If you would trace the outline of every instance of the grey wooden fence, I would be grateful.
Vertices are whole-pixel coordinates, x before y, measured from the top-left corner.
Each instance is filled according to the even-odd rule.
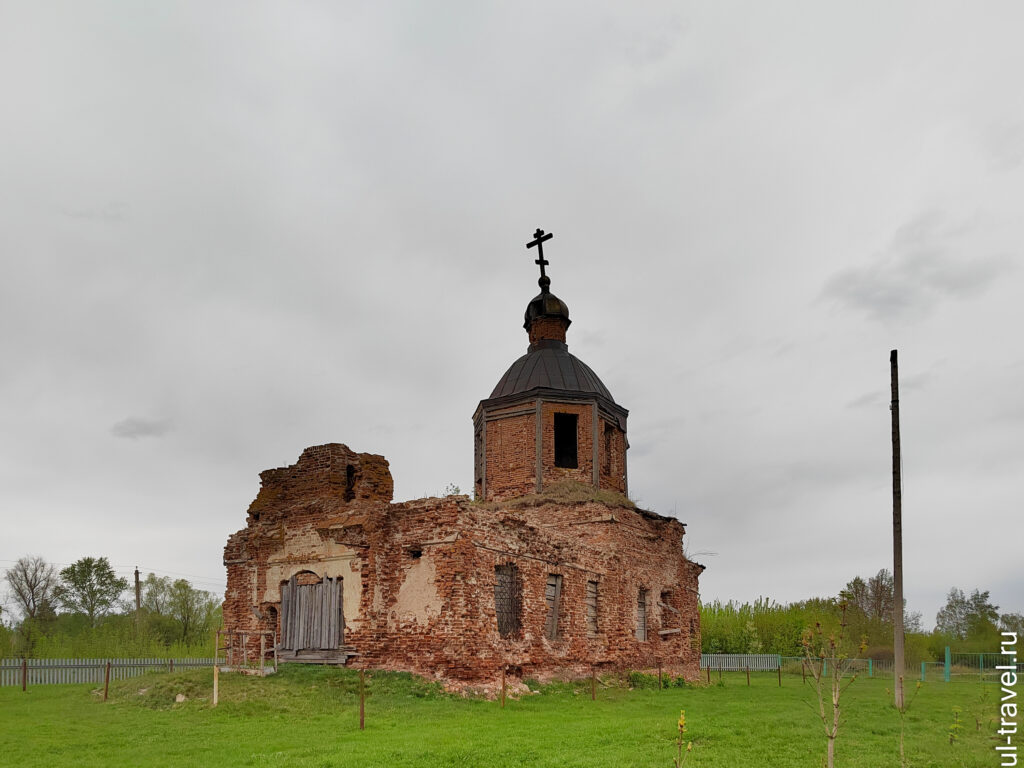
[[[159,658],[83,659],[61,659],[29,659],[24,662],[27,675],[27,685],[103,683],[107,661],[111,662],[111,679],[116,680],[137,676],[150,671],[166,671],[214,666],[214,658],[163,659]],[[0,664],[0,686],[20,686],[22,682],[23,659],[1,659]]]
[[[780,667],[781,656],[773,654],[701,654],[700,668],[705,669],[731,671],[775,671]]]

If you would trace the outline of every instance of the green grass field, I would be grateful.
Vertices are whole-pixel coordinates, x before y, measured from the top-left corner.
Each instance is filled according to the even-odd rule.
[[[743,674],[726,674],[724,685],[645,690],[600,686],[596,703],[590,699],[589,682],[554,684],[500,707],[498,702],[445,695],[435,686],[405,674],[376,673],[367,676],[366,731],[358,731],[358,674],[349,670],[284,665],[278,675],[262,679],[230,674],[221,675],[221,705],[211,709],[212,675],[206,669],[173,674],[156,673],[112,684],[108,703],[92,685],[0,689],[0,764],[15,766],[273,766],[323,768],[339,766],[672,766],[679,709],[686,709],[688,736],[694,745],[686,766],[820,766],[826,747],[820,724],[810,706],[813,691],[796,677],[784,677],[781,690],[774,674],[755,676],[749,689]],[[997,707],[998,687],[976,683],[928,683],[921,688],[905,719],[908,764],[919,767],[998,766],[991,739]],[[837,744],[837,766],[871,768],[898,767],[899,717],[891,706],[886,681],[861,678],[844,694],[845,722]],[[957,707],[961,726],[955,745],[948,740]],[[175,705],[177,692],[189,698]]]

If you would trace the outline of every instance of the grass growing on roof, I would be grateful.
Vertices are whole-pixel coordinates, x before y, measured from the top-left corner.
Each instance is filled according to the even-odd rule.
[[[280,673],[263,679],[227,673],[220,676],[220,706],[211,709],[212,673],[206,670],[151,674],[112,683],[108,703],[93,685],[0,688],[0,754],[5,764],[24,766],[281,766],[294,768],[481,766],[672,766],[680,710],[686,709],[687,739],[694,744],[687,766],[818,766],[825,744],[820,724],[809,707],[812,692],[795,677],[784,677],[781,690],[774,673],[754,674],[748,689],[744,673],[725,673],[723,685],[634,690],[606,679],[598,689],[598,702],[590,701],[590,679],[542,687],[542,693],[509,700],[503,711],[497,702],[443,693],[438,685],[403,673],[367,673],[366,731],[358,731],[358,672],[344,669],[283,664]],[[907,754],[913,766],[982,768],[995,764],[990,740],[995,698],[980,696],[982,683],[927,683],[907,716]],[[899,718],[891,706],[886,679],[858,679],[844,697],[845,723],[837,743],[837,765],[852,768],[898,767]],[[949,744],[948,727],[958,706],[964,727],[955,744]],[[984,724],[981,730],[974,728],[976,708]],[[176,693],[184,693],[186,702],[174,703]]]
[[[541,493],[528,494],[499,502],[476,501],[475,504],[485,509],[519,509],[540,506],[548,503],[579,504],[596,501],[607,505],[633,509],[637,509],[637,505],[621,493],[605,489],[598,489],[591,485],[570,480],[563,480],[545,487]]]

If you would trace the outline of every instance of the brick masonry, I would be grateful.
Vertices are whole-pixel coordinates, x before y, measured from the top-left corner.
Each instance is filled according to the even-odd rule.
[[[568,502],[540,496],[485,503],[458,496],[391,503],[392,477],[382,456],[355,453],[343,445],[331,444],[306,449],[295,466],[261,472],[261,490],[249,509],[246,527],[230,537],[223,555],[229,578],[223,614],[226,630],[280,630],[281,585],[297,573],[305,584],[330,576],[342,578],[345,643],[356,651],[349,665],[409,671],[455,681],[493,681],[504,664],[515,674],[536,677],[587,673],[592,665],[615,670],[662,667],[693,679],[699,675],[698,577],[703,567],[686,560],[681,549],[685,530],[679,521],[635,509],[625,500]],[[496,565],[516,564],[522,590],[521,633],[504,639],[498,633],[494,591]],[[550,573],[563,576],[557,639],[547,639],[544,630],[548,609],[544,590]],[[588,637],[585,594],[588,580],[598,583],[598,633]],[[647,591],[647,641],[637,639],[639,590]]]
[[[564,318],[558,317],[546,317],[542,316],[533,320],[528,331],[530,344],[534,346],[539,340],[550,339],[566,342],[566,335],[568,324]]]
[[[627,411],[591,380],[572,390],[546,367],[548,379],[529,379],[531,388],[481,402],[474,415],[475,501],[461,495],[393,503],[393,482],[384,456],[355,453],[342,444],[306,448],[295,465],[261,472],[261,490],[249,508],[246,527],[229,537],[223,558],[229,577],[224,605],[225,629],[237,632],[274,631],[280,636],[282,586],[295,576],[297,593],[327,578],[340,579],[345,647],[326,653],[326,660],[364,667],[404,670],[445,679],[453,684],[493,681],[504,666],[515,675],[538,677],[587,673],[594,665],[603,670],[663,668],[691,679],[699,677],[698,577],[704,568],[683,556],[684,527],[679,521],[640,510],[627,500]],[[564,342],[569,322],[567,306],[549,294],[542,277],[542,294],[528,306],[526,323],[532,349],[540,350],[546,341]],[[516,565],[520,630],[504,637],[499,633],[495,592],[497,567]],[[577,466],[555,466],[555,414],[575,414]],[[545,592],[551,575],[562,577],[555,638],[547,637],[549,606]],[[597,629],[587,625],[587,582],[597,584]],[[640,632],[640,595],[645,595],[645,632]],[[260,641],[250,636],[247,653],[255,653]]]

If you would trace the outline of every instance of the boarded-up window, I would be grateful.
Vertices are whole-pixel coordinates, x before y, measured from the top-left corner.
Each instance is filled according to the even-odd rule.
[[[576,414],[562,413],[554,413],[554,441],[555,467],[578,468],[578,418]]]
[[[643,588],[638,589],[636,640],[647,642],[647,590]]]
[[[556,574],[549,574],[547,581],[545,597],[547,606],[547,617],[545,627],[545,635],[550,641],[558,638],[558,624],[562,584],[562,575]]]
[[[513,637],[519,633],[521,626],[521,592],[517,567],[513,564],[495,566],[495,605],[499,635],[504,638]]]
[[[586,611],[587,631],[588,637],[596,637],[598,634],[598,581],[588,581],[586,588]]]

